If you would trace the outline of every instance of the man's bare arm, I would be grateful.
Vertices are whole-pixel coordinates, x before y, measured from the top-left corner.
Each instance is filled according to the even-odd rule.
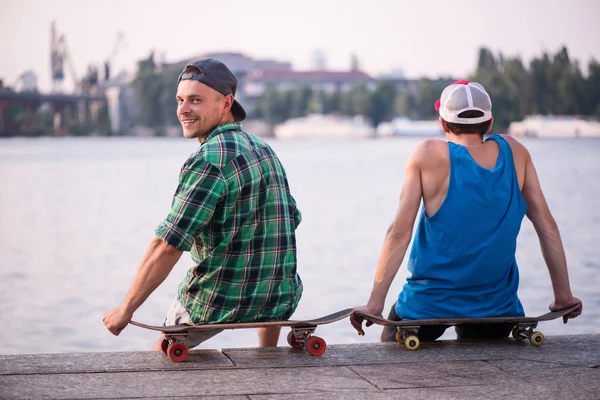
[[[572,295],[569,280],[565,252],[557,224],[550,211],[542,190],[537,174],[529,153],[527,151],[527,158],[524,183],[522,193],[528,207],[527,216],[531,221],[538,235],[543,256],[549,272],[554,292],[554,301],[549,308],[553,310],[561,309],[577,303],[581,304],[581,301]],[[581,314],[582,306],[578,310],[568,315],[565,321],[569,318],[574,318]]]
[[[386,297],[392,282],[398,271],[412,237],[413,226],[418,212],[422,196],[421,172],[419,159],[423,150],[419,147],[407,162],[403,186],[401,191],[398,209],[395,217],[386,234],[376,270],[372,291],[366,307],[359,307],[354,310],[380,316],[383,311]],[[353,314],[350,321],[360,334],[364,334],[362,327],[362,319]]]
[[[105,313],[103,320],[108,330],[117,335],[121,332],[130,321],[134,313],[144,302],[157,287],[164,281],[175,265],[181,256],[183,252],[168,244],[155,236],[151,242],[139,266],[131,286],[123,301],[120,306]]]

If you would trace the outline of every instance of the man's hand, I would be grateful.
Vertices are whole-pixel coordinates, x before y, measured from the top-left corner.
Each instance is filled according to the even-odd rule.
[[[132,284],[127,294],[119,307],[106,312],[103,317],[103,321],[107,329],[113,334],[118,336],[131,320],[135,311],[139,308],[150,295],[166,278],[183,253],[183,251],[169,245],[158,237],[154,237],[151,242],[137,270]]]
[[[582,301],[576,297],[572,296],[570,299],[561,301],[556,299],[553,303],[551,303],[549,307],[550,311],[558,311],[579,303],[579,308],[569,314],[563,316],[563,322],[566,324],[568,321],[568,319],[572,319],[577,317],[577,316],[581,315],[582,311]]]
[[[368,305],[366,306],[355,307],[350,317],[350,321],[352,325],[357,331],[359,335],[364,336],[365,333],[362,327],[362,323],[365,319],[355,314],[356,312],[360,312],[364,314],[368,314],[383,318],[382,310],[375,310],[374,308],[370,308]],[[369,321],[366,321],[366,327],[370,327],[373,323]]]
[[[118,336],[121,332],[128,324],[131,320],[133,315],[123,313],[120,306],[104,313],[103,320],[106,327],[113,335]]]

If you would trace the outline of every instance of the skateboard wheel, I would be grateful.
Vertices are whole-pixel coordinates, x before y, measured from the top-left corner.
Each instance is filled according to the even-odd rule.
[[[401,345],[405,343],[404,338],[403,340],[402,335],[400,331],[396,332],[395,337],[396,341]]]
[[[188,354],[188,350],[183,343],[175,343],[168,346],[167,354],[172,361],[177,362],[183,362],[186,358]]]
[[[524,339],[523,338],[519,333],[519,331],[518,327],[515,326],[512,331],[512,336],[516,341],[520,341]]]
[[[290,346],[295,349],[301,349],[304,347],[303,343],[297,341],[293,331],[290,331],[287,336],[287,341]]]
[[[165,355],[166,354],[168,349],[169,343],[167,339],[163,339],[161,343],[161,349]]]
[[[311,336],[306,340],[305,347],[306,351],[310,354],[314,356],[321,356],[325,352],[326,348],[326,342],[322,338],[315,336]]]
[[[537,346],[541,346],[544,342],[544,335],[540,332],[533,332],[533,333],[530,338],[530,341],[532,345]]]
[[[416,350],[419,348],[420,342],[417,336],[411,335],[412,336],[408,336],[404,342],[405,347],[409,350]]]

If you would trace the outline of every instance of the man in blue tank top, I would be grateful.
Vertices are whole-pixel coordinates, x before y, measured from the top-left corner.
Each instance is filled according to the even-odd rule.
[[[417,226],[408,262],[409,276],[387,318],[409,320],[433,318],[460,318],[524,316],[524,311],[517,295],[519,272],[515,257],[517,237],[524,215],[530,219],[539,237],[543,256],[549,271],[554,293],[554,300],[549,309],[554,311],[576,304],[581,305],[576,311],[564,317],[564,322],[581,314],[582,302],[571,293],[564,250],[558,228],[545,200],[530,154],[524,146],[513,138],[493,135],[484,141],[484,135],[490,132],[493,123],[491,99],[481,84],[467,81],[458,81],[446,87],[436,105],[447,141],[431,139],[421,143],[407,161],[397,214],[388,230],[379,259],[372,291],[367,305],[355,310],[379,316],[383,313],[385,298],[412,239],[413,227],[418,214]],[[507,337],[513,325],[491,324],[456,327],[458,338]],[[419,332],[420,340],[435,340],[443,334],[447,326],[422,327]],[[384,327],[381,341],[394,341],[395,327]],[[350,321],[360,334],[364,334],[361,318],[353,314]]]

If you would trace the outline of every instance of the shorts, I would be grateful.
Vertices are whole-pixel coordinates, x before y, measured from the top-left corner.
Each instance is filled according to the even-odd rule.
[[[484,324],[462,325],[454,326],[458,339],[495,339],[508,337],[515,324],[493,323],[491,324]],[[433,325],[420,327],[417,334],[418,338],[423,341],[433,341],[441,337],[446,330],[451,326],[445,325]],[[391,326],[385,326],[381,336],[381,341],[395,341],[395,335],[398,328]],[[389,320],[399,321],[402,319],[395,313],[395,302],[388,315]]]
[[[179,325],[194,325],[189,314],[185,308],[181,303],[179,296],[177,296],[167,313],[162,326]],[[189,349],[195,347],[214,336],[222,332],[224,329],[215,329],[213,330],[188,332],[187,336],[185,336],[184,345]]]

